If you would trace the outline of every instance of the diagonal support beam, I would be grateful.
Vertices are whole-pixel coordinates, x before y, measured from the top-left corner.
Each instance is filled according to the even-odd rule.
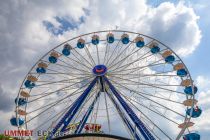
[[[90,106],[82,119],[77,127],[75,131],[75,134],[80,134],[82,130],[84,127],[84,126],[86,123],[94,107],[94,106],[98,99],[101,93],[100,91],[99,91],[96,96],[94,100]]]
[[[85,90],[75,101],[71,107],[68,111],[57,124],[53,129],[52,131],[47,138],[47,140],[51,140],[52,138],[59,129],[61,128],[61,130],[59,131],[63,132],[69,124],[82,104],[85,100],[88,95],[96,83],[98,79],[98,77],[96,77]],[[63,128],[62,126],[63,124]]]
[[[106,91],[106,92],[108,95],[108,96],[112,102],[115,106],[115,107],[117,110],[124,123],[126,124],[128,129],[129,129],[130,133],[134,135],[135,140],[141,140],[137,133],[136,134],[135,130],[128,119],[126,117],[122,111],[122,110],[118,104],[115,100],[113,96]]]
[[[145,139],[146,140],[155,140],[155,139],[151,133],[149,131],[144,124],[137,116],[134,112],[125,101],[121,96],[116,89],[111,83],[108,79],[108,78],[104,76],[104,79],[105,81],[108,85],[111,90],[122,106],[131,119],[134,123],[138,129],[141,133],[142,135]]]

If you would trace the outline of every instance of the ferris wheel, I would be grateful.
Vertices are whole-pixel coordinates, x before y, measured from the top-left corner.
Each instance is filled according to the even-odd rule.
[[[12,125],[24,130],[30,129],[35,131],[46,130],[50,132],[46,137],[48,140],[67,135],[72,136],[76,135],[91,134],[120,136],[120,138],[140,140],[170,139],[199,140],[200,136],[197,132],[193,130],[193,120],[201,115],[202,109],[197,106],[198,102],[195,97],[198,89],[194,84],[189,72],[186,66],[177,54],[167,46],[155,39],[146,35],[134,32],[118,30],[107,30],[94,32],[81,35],[68,40],[57,46],[41,57],[28,73],[23,82],[15,102],[16,106],[15,115],[10,121]]]

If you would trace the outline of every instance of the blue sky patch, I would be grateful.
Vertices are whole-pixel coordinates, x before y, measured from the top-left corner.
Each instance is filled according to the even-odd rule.
[[[164,2],[168,2],[176,4],[180,1],[178,0],[169,0],[171,1],[165,0],[148,0],[147,3],[148,4],[154,6],[152,7],[157,7]],[[185,2],[186,2],[186,1],[185,0]]]
[[[71,18],[65,19],[67,18],[57,16],[55,17],[56,21],[60,24],[58,27],[54,27],[56,26],[54,25],[49,21],[45,20],[43,21],[43,25],[45,26],[48,31],[57,36],[60,35],[61,35],[65,32],[71,30],[78,29],[79,25],[85,22],[85,17],[83,16],[80,17],[78,21],[76,21]]]

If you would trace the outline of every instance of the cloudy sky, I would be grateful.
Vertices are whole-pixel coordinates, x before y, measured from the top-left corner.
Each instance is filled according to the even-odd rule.
[[[66,40],[80,34],[99,30],[116,29],[129,30],[142,33],[153,37],[168,45],[180,55],[190,71],[193,78],[199,89],[197,96],[200,105],[203,110],[202,116],[196,120],[196,128],[202,136],[202,140],[206,140],[210,135],[210,122],[209,118],[210,112],[210,56],[210,41],[209,37],[210,33],[210,4],[209,0],[189,0],[185,1],[171,0],[169,1],[161,0],[75,0],[13,0],[0,0],[0,89],[0,132],[6,129],[11,129],[9,120],[14,113],[14,100],[17,94],[22,81],[29,70],[37,60],[49,50]]]

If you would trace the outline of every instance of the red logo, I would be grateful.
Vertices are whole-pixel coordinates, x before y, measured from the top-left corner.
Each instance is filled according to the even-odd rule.
[[[25,136],[32,136],[33,130],[5,130],[4,133],[5,136],[11,136],[15,137],[20,136],[24,137]]]

